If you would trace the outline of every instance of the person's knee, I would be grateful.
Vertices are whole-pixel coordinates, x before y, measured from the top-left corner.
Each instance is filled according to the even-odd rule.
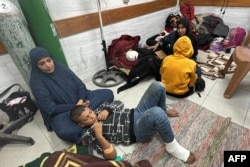
[[[152,107],[150,111],[151,112],[151,116],[158,120],[159,119],[161,119],[166,117],[166,115],[165,111],[161,108],[157,106],[153,107]]]
[[[105,94],[103,94],[106,99],[107,102],[112,102],[114,99],[114,95],[112,90],[108,89],[104,89],[103,91],[105,91],[103,93]]]
[[[165,92],[165,89],[162,83],[157,81],[153,81],[151,84],[150,89],[156,92]]]
[[[59,130],[56,131],[54,130],[57,136],[62,139],[66,140],[68,138],[65,136],[70,136],[70,133],[69,135],[67,131]]]
[[[114,99],[114,95],[112,90],[108,89],[97,89],[99,90],[95,90],[91,92],[90,96],[89,96],[92,101],[95,100],[93,101],[100,102],[102,104],[104,102],[112,102]],[[98,105],[100,105],[99,103]]]

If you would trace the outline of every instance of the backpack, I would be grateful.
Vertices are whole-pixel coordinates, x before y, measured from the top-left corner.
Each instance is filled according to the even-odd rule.
[[[217,30],[216,31],[220,30],[221,27],[218,27],[216,26],[219,24],[221,24],[223,27],[224,23],[223,20],[218,15],[211,13],[201,13],[203,14],[199,14],[195,15],[195,19],[193,20],[192,21],[193,27],[192,31],[199,34],[204,34],[213,33],[217,27]]]
[[[200,96],[198,97],[202,97],[200,95],[200,92],[203,92],[206,86],[205,80],[202,78],[200,77],[196,80],[195,85],[195,92]]]
[[[225,38],[227,35],[229,31],[229,27],[226,25],[222,23],[219,23],[214,30],[212,34],[217,37],[221,37]]]
[[[131,68],[135,66],[138,62],[138,60],[132,61],[128,61],[126,57],[126,53],[128,50],[138,48],[138,45],[140,40],[140,36],[121,35],[121,37],[116,39],[112,40],[111,45],[108,46],[108,58],[107,58],[109,65],[115,65],[120,68],[120,67]]]
[[[196,36],[197,41],[198,45],[198,48],[202,50],[206,50],[209,49],[210,45],[210,44],[214,39],[215,37],[211,34],[213,33],[209,33],[207,34],[200,34]]]
[[[188,2],[184,3],[186,2],[181,2],[180,5],[180,11],[183,16],[187,19],[189,20],[190,29],[194,28],[193,27],[193,25],[192,21],[195,17],[194,12],[194,7],[192,3]]]
[[[231,28],[229,31],[227,36],[223,43],[223,47],[235,47],[241,45],[241,44],[243,41],[245,37],[246,33],[245,29],[244,29],[240,27],[234,27],[236,28]]]
[[[135,50],[139,53],[138,60],[138,64],[132,68],[131,68],[128,76],[126,76],[126,82],[128,82],[117,89],[117,94],[121,93],[120,92],[132,87],[136,85],[142,80],[149,76],[155,75],[158,73],[160,66],[161,60],[157,60],[157,56],[155,55],[154,51],[146,49],[147,48],[138,48]]]
[[[184,3],[186,2],[181,2],[180,5],[180,11],[184,17],[188,19],[189,20],[193,20],[195,18],[194,13],[194,8],[193,4],[189,3],[191,2]]]

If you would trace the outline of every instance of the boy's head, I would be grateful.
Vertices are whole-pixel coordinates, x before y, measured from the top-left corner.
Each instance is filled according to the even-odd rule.
[[[72,109],[70,117],[71,117],[71,120],[83,127],[90,126],[91,126],[97,121],[97,117],[95,113],[88,107],[84,105],[78,105],[76,106]]]

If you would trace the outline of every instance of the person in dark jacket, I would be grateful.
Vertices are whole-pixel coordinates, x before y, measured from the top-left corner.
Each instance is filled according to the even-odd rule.
[[[173,54],[173,46],[175,42],[176,42],[178,38],[185,35],[189,37],[192,43],[193,48],[194,52],[190,59],[192,59],[196,61],[196,57],[198,53],[198,46],[196,37],[190,32],[190,29],[189,20],[185,18],[180,18],[177,22],[177,30],[171,32],[166,36],[158,41],[155,45],[147,47],[149,48],[147,49],[153,49],[151,50],[155,51],[160,49],[163,50],[167,57],[167,55],[169,55]]]
[[[165,25],[165,29],[160,33],[152,36],[146,40],[146,45],[148,46],[152,46],[156,44],[161,38],[163,38],[168,35],[171,31],[175,30],[177,26],[176,23],[182,16],[183,15],[177,14],[169,14],[167,18],[166,17]]]
[[[95,109],[104,102],[112,102],[114,97],[113,93],[110,89],[89,90],[86,86],[68,67],[53,59],[52,57],[46,49],[39,47],[35,47],[30,52],[30,58],[32,67],[30,79],[30,87],[35,98],[38,107],[40,111],[48,131],[54,131],[61,139],[72,142],[78,144],[81,142],[81,134],[83,129],[76,125],[70,118],[70,112],[76,104],[88,104],[91,109]]]

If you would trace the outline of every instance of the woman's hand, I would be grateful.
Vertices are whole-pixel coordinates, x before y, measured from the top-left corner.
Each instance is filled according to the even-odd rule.
[[[78,100],[78,101],[76,105],[82,105],[83,103],[83,99],[82,99]]]
[[[90,102],[89,100],[85,100],[82,99],[78,100],[78,101],[76,105],[83,105],[88,106]]]
[[[97,115],[98,120],[106,120],[109,114],[110,113],[106,110],[102,110],[98,115],[98,117]]]
[[[148,46],[147,49],[152,49],[153,51],[157,50],[158,46],[159,48],[159,43],[157,42],[156,44],[152,46]]]
[[[83,100],[83,105],[87,106],[91,103],[90,102],[89,100]]]

